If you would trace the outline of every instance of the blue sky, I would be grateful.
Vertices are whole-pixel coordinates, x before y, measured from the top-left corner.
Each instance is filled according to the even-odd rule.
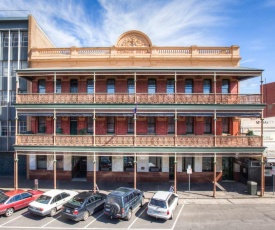
[[[74,46],[90,47],[113,46],[121,34],[129,30],[139,30],[148,35],[154,45],[161,46],[188,46],[192,45],[205,46],[227,46],[236,45],[240,46],[242,60],[240,66],[264,69],[263,78],[265,83],[275,82],[275,0],[0,0],[0,10],[28,10],[36,19],[39,24],[57,47],[67,47]],[[241,93],[259,93],[260,78],[257,78],[241,83]],[[15,16],[26,15],[26,12],[0,12],[0,16],[8,15]]]

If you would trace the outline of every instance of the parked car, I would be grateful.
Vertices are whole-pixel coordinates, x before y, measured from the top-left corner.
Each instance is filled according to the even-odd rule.
[[[104,213],[108,215],[112,218],[123,218],[127,220],[130,220],[132,215],[133,210],[140,205],[141,208],[144,204],[144,196],[143,192],[137,189],[131,188],[121,187],[117,189],[108,194],[105,204],[104,209]]]
[[[76,221],[84,220],[84,221],[88,219],[89,216],[98,211],[104,208],[104,204],[106,199],[106,195],[101,193],[85,192],[81,192],[75,196],[65,204],[63,205],[62,210],[62,214],[67,218]]]
[[[172,192],[160,191],[159,191],[155,193],[150,201],[149,201],[147,209],[147,213],[148,215],[153,217],[160,218],[168,220],[169,219],[173,219],[174,213],[174,211],[176,208],[177,207],[179,198],[178,195]]]
[[[5,214],[6,218],[12,215],[14,211],[24,208],[28,206],[30,202],[34,201],[37,198],[42,194],[45,192],[38,190],[26,190],[28,191],[17,189],[19,190],[13,190],[5,192],[1,192],[0,195],[0,215]]]
[[[42,195],[35,201],[30,203],[28,207],[29,212],[36,215],[44,216],[49,215],[49,216],[53,216],[55,215],[57,211],[61,209],[62,205],[69,201],[71,198],[78,194],[78,193],[74,191],[64,190],[51,190],[46,192]]]

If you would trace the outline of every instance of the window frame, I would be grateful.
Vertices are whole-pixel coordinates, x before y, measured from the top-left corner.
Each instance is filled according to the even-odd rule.
[[[107,134],[114,134],[115,132],[115,117],[113,116],[107,116]]]
[[[185,82],[185,94],[193,94],[194,90],[194,86],[193,79],[186,79]]]
[[[204,79],[203,82],[203,92],[204,94],[208,94],[212,93],[212,80],[210,79]]]
[[[156,79],[150,78],[152,79],[148,79],[148,94],[155,94],[156,92]]]
[[[147,133],[150,134],[155,134],[156,132],[156,118],[152,116],[148,116],[150,117],[147,117]]]
[[[134,94],[135,92],[135,84],[134,79],[130,78],[132,79],[128,79],[127,82],[127,88],[128,94]]]
[[[111,78],[112,79],[107,79],[107,89],[106,87],[107,94],[115,94],[115,79]]]
[[[166,86],[166,93],[169,94],[174,94],[175,92],[175,80],[173,79],[167,79]]]
[[[44,79],[39,79],[38,82],[38,93],[41,94],[45,94],[46,92],[46,80]]]
[[[230,83],[229,79],[222,79],[222,90],[221,88],[222,94],[229,94],[230,92]]]
[[[212,117],[204,117],[204,134],[212,134]]]
[[[94,92],[94,80],[92,79],[87,79],[86,84],[86,90],[87,94],[93,94]]]
[[[78,79],[71,79],[70,82],[70,93],[78,93]]]

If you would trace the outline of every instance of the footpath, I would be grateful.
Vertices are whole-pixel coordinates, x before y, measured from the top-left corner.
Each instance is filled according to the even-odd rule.
[[[249,194],[251,192],[246,184],[240,182],[230,181],[225,182],[219,182],[216,187],[216,198],[213,197],[213,183],[190,183],[190,192],[188,183],[177,183],[177,193],[180,198],[180,203],[210,204],[275,204],[275,196],[272,186],[266,186],[265,190],[264,197],[260,197],[260,186],[257,186],[257,192],[253,195]],[[137,183],[137,188],[144,192],[146,199],[150,199],[156,191],[169,191],[170,187],[174,185],[173,182],[155,183],[148,183]],[[93,190],[93,182],[89,182],[82,180],[76,181],[57,181],[57,189],[66,189],[78,191],[89,190]],[[107,193],[119,187],[133,187],[133,183],[124,183],[120,182],[114,183],[100,183],[96,184],[101,192]],[[9,176],[0,176],[0,189],[4,191],[12,190],[14,185],[13,177]],[[29,180],[24,177],[19,177],[18,186],[21,189],[34,189],[35,187],[34,180]],[[54,188],[53,180],[38,180],[38,189],[45,191],[50,190]]]

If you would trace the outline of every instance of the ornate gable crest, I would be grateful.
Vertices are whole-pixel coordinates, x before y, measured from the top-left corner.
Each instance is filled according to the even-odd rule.
[[[116,44],[117,47],[149,47],[152,45],[150,40],[147,35],[139,31],[128,31],[120,36]]]

